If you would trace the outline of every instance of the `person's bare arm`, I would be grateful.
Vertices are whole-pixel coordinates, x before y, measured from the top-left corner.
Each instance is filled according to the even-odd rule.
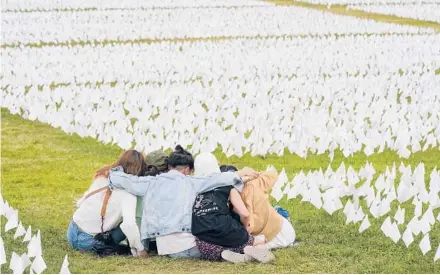
[[[231,189],[230,194],[230,200],[233,207],[234,212],[235,212],[240,215],[240,220],[242,224],[246,229],[249,233],[250,227],[249,219],[250,217],[250,213],[246,207],[239,192],[235,189]]]
[[[234,188],[230,190],[230,200],[233,206],[235,212],[241,216],[242,217],[247,217],[249,216],[249,212],[244,203],[239,192]]]

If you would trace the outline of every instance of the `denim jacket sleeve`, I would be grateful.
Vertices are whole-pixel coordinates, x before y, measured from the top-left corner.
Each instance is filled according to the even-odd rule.
[[[243,186],[243,182],[237,174],[233,172],[225,172],[223,173],[215,173],[205,178],[193,178],[195,179],[194,183],[194,187],[198,193],[203,193],[220,187],[232,185],[239,190],[241,190]]]
[[[144,196],[147,192],[149,188],[150,183],[157,178],[149,176],[140,177],[124,173],[122,167],[118,166],[118,167],[111,169],[109,175],[109,185],[111,189],[121,189],[127,191],[127,192],[137,196]]]

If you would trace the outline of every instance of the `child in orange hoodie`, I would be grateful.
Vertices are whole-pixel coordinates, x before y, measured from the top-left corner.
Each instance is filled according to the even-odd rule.
[[[263,246],[269,250],[287,247],[293,245],[296,236],[295,231],[291,223],[285,218],[280,215],[271,205],[269,199],[269,192],[275,183],[278,177],[277,172],[261,172],[257,178],[246,183],[241,193],[242,198],[250,214],[249,218],[245,225],[250,233],[258,238],[262,238],[264,242]],[[222,172],[233,171],[237,171],[236,167],[223,165],[219,168]]]

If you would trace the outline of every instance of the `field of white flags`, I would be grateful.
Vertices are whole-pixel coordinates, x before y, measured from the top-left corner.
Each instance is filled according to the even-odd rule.
[[[272,200],[289,209],[301,246],[278,252],[276,264],[263,267],[228,267],[229,272],[262,273],[390,273],[415,272],[440,273],[440,98],[440,0],[303,0],[308,3],[327,5],[329,10],[292,5],[277,5],[268,1],[235,0],[65,1],[1,0],[1,40],[2,176],[0,263],[2,273],[69,273],[69,261],[74,273],[140,273],[162,271],[165,264],[173,272],[201,273],[224,272],[222,264],[202,263],[200,269],[187,263],[150,259],[147,265],[125,259],[115,262],[83,255],[67,247],[65,232],[72,213],[72,202],[88,188],[92,173],[105,164],[112,163],[122,149],[134,148],[146,153],[158,149],[169,150],[180,144],[195,155],[201,152],[214,152],[222,162],[266,170],[278,170],[279,178],[271,192]],[[343,5],[345,9],[418,20],[418,24],[394,24],[378,20],[339,15],[329,11],[332,5]]]
[[[4,201],[0,194],[0,218],[4,217],[7,222],[1,226],[2,236],[0,236],[0,265],[2,268],[2,273],[6,272],[16,274],[23,274],[26,268],[31,273],[40,274],[44,272],[47,267],[43,257],[41,234],[40,230],[33,230],[31,225],[28,226],[26,230],[23,224],[20,220],[18,210],[9,205],[7,201]],[[28,251],[20,255],[13,251],[11,255],[6,255],[5,248],[5,244],[3,239],[4,235],[13,235],[13,239],[18,242],[23,243],[20,245]],[[70,274],[68,267],[68,256],[66,255],[62,266],[61,267],[60,274]],[[36,234],[32,233],[36,231]]]

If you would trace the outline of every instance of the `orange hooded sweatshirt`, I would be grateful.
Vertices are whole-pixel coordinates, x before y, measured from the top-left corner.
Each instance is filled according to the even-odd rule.
[[[283,219],[272,206],[269,200],[269,192],[279,176],[276,172],[262,172],[259,177],[246,183],[241,194],[244,203],[249,211],[250,215],[249,221],[250,225],[250,233],[253,235],[265,235],[267,241],[270,241],[278,235],[282,228]]]

